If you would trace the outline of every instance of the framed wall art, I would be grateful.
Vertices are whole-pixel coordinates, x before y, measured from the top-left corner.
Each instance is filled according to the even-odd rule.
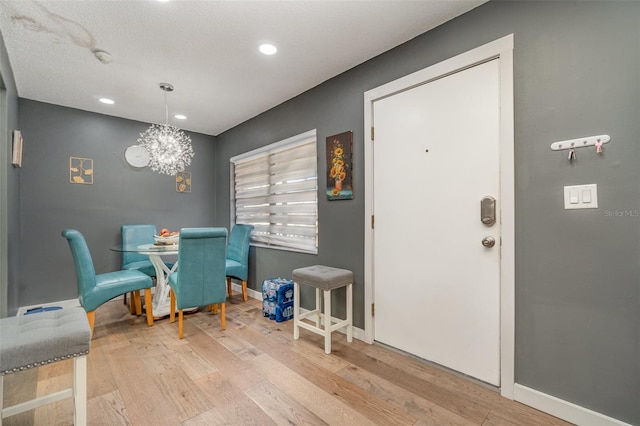
[[[176,175],[176,192],[191,193],[191,172],[178,172]]]
[[[20,130],[13,130],[13,141],[12,164],[16,167],[21,167],[22,162],[23,138]]]
[[[326,138],[327,172],[327,200],[344,200],[353,199],[352,164],[352,131],[343,132]]]
[[[93,166],[93,159],[76,157],[70,157],[70,164],[69,168],[70,172],[70,183],[77,184],[93,184],[94,173]]]

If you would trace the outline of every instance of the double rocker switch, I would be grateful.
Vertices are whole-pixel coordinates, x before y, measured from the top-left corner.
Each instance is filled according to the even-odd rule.
[[[598,208],[597,187],[596,183],[587,185],[565,186],[564,189],[564,195],[565,209],[577,209]]]

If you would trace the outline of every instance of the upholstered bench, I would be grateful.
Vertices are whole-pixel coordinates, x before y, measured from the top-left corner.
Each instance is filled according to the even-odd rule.
[[[74,397],[74,425],[87,425],[86,398],[86,357],[90,349],[91,334],[85,311],[80,307],[57,310],[0,319],[0,426],[3,419],[65,398]],[[73,387],[12,406],[3,408],[3,380],[6,375],[71,358],[74,358],[74,372]]]
[[[316,265],[293,270],[294,292],[294,340],[299,339],[299,328],[301,327],[325,337],[325,354],[331,354],[331,332],[346,327],[347,341],[352,343],[352,291],[353,275],[352,271],[320,265]],[[336,318],[331,315],[331,291],[346,286],[346,320]],[[304,314],[300,314],[300,284],[316,288],[315,300],[316,304],[315,309]],[[312,325],[301,320],[315,315],[316,325]],[[322,314],[321,303],[321,289],[324,294],[324,314]],[[320,328],[320,321],[323,317],[324,328]]]

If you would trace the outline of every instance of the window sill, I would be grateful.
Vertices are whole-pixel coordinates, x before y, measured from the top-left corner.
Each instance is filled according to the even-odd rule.
[[[257,243],[251,242],[251,246],[259,248],[273,249],[276,250],[293,252],[313,255],[317,255],[318,253],[317,249],[314,251],[294,248],[278,246],[270,245],[262,243]]]

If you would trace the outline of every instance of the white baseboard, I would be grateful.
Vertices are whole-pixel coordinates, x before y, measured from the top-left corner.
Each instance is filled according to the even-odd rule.
[[[59,306],[63,308],[74,307],[80,306],[79,299],[71,299],[62,301],[46,303],[28,306],[20,307],[17,312],[15,316],[20,316],[25,314],[28,310],[36,308],[56,306]]]
[[[514,386],[514,400],[573,423],[582,426],[630,426],[629,424],[563,400],[516,383]]]
[[[353,326],[352,332],[353,330],[353,337],[366,343],[364,330]],[[262,301],[262,292],[261,292],[248,288],[247,291],[248,297],[250,297]],[[232,282],[232,288],[234,293],[242,291],[242,285],[238,284]],[[301,307],[301,313],[304,314],[310,311]],[[347,334],[344,328],[339,330],[335,330],[343,334]]]

